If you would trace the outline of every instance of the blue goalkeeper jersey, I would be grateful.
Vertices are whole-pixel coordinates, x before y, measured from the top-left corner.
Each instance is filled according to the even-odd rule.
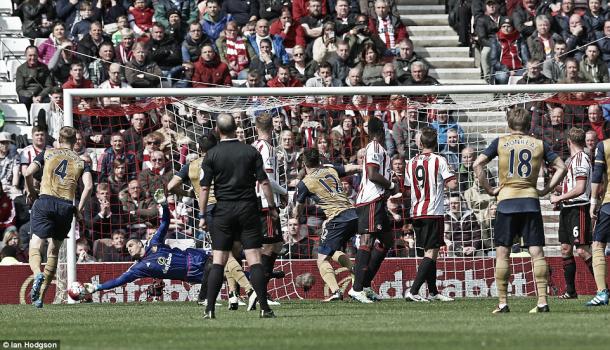
[[[201,283],[204,275],[204,266],[211,252],[191,248],[184,250],[176,248],[171,248],[164,243],[170,220],[170,211],[165,204],[162,208],[162,218],[160,226],[155,234],[145,245],[145,253],[143,257],[118,278],[108,281],[102,284],[99,289],[104,290],[111,289],[133,281],[140,278],[150,277],[154,278],[178,280],[194,283]]]

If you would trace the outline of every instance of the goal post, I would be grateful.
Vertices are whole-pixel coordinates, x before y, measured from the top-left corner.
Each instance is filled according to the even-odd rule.
[[[312,105],[324,110],[333,110],[333,106],[324,105],[315,101],[317,97],[340,96],[345,101],[351,101],[353,96],[380,97],[380,100],[369,100],[363,108],[370,111],[380,108],[388,111],[406,109],[407,105],[393,106],[388,98],[393,95],[407,100],[407,104],[416,104],[418,109],[424,112],[431,121],[436,110],[449,110],[457,116],[464,111],[475,111],[484,120],[472,120],[472,131],[466,131],[465,144],[482,134],[501,134],[507,130],[487,129],[485,113],[491,111],[503,111],[510,106],[519,105],[534,101],[543,101],[558,93],[597,93],[597,97],[587,100],[597,104],[607,104],[605,94],[610,91],[610,84],[548,84],[544,85],[477,85],[431,86],[359,87],[339,87],[317,88],[310,87],[292,88],[243,88],[135,89],[64,89],[63,94],[63,111],[64,125],[74,126],[74,117],[80,112],[76,109],[75,98],[100,98],[104,97],[139,98],[170,98],[174,102],[188,107],[199,106],[210,113],[229,112],[247,112],[251,115],[256,112],[298,105]],[[74,253],[75,247],[74,222],[67,243],[67,286],[76,280],[76,258]],[[443,99],[426,100],[416,99],[422,96],[443,96]],[[340,108],[344,109],[354,107],[350,102],[345,102]],[[460,264],[450,264],[455,267]]]

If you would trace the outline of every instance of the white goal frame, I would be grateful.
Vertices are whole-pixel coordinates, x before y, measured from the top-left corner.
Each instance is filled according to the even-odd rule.
[[[333,87],[320,88],[316,87],[266,88],[237,88],[233,87],[225,88],[153,88],[131,89],[64,89],[63,94],[63,105],[64,125],[73,127],[73,97],[87,97],[91,98],[107,96],[118,97],[184,97],[205,96],[216,97],[259,96],[337,96],[360,95],[438,95],[530,93],[593,92],[610,92],[610,83],[595,83],[593,84],[551,84],[529,85],[463,85],[413,86]],[[67,286],[76,280],[76,257],[74,253],[76,244],[74,232],[75,226],[74,219],[67,241]],[[69,303],[76,302],[68,298]]]

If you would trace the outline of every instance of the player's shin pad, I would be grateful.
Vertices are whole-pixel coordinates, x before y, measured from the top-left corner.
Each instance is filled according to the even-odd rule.
[[[538,297],[547,297],[548,273],[548,266],[545,258],[543,257],[536,257],[532,259]]]
[[[510,274],[509,259],[508,257],[504,258],[497,257],[496,261],[495,274],[496,284],[499,298],[501,302],[505,303],[507,298],[508,279]]]
[[[594,247],[592,253],[592,262],[594,274],[594,277],[598,291],[600,291],[607,288],[606,283],[606,262],[604,254],[604,249],[600,247]]]
[[[46,291],[54,278],[57,269],[58,259],[57,255],[47,255],[47,262],[44,269],[44,274],[45,278],[41,288],[41,295],[40,299],[43,299]]]
[[[328,286],[332,293],[336,292],[339,288],[334,271],[334,270],[328,260],[323,260],[322,262],[318,261],[318,267],[320,274],[322,278]]]

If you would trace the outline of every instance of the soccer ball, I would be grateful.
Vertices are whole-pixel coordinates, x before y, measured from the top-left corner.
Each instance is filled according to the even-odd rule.
[[[82,299],[85,295],[86,294],[86,290],[83,284],[79,282],[75,281],[77,282],[72,282],[72,283],[68,289],[67,292],[70,298],[76,301],[78,301]]]

